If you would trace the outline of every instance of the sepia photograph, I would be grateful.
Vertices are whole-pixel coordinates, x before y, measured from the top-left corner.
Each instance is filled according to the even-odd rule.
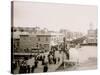
[[[11,1],[11,73],[13,74],[17,74],[36,73],[51,72],[68,71],[72,71],[89,70],[93,70],[97,69],[98,64],[97,61],[97,49],[98,41],[97,37],[98,29],[97,27],[98,23],[98,10],[97,6],[93,5],[82,5],[74,4],[54,3],[38,2],[26,1]]]

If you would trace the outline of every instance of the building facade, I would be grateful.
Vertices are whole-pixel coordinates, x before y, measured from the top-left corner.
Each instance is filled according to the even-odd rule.
[[[47,32],[43,32],[43,30],[41,34],[41,32],[34,33],[34,32],[31,33],[23,31],[24,32],[17,31],[15,32],[13,32],[14,38],[13,36],[13,40],[14,44],[13,45],[14,49],[16,49],[20,52],[39,52],[37,51],[41,52],[39,53],[51,50],[51,47],[56,45],[60,45],[63,41],[63,36],[64,38],[63,34],[59,33],[53,33],[55,32],[51,33],[46,31]]]
[[[94,44],[98,43],[97,42],[97,30],[89,29],[91,30],[88,30],[87,43]]]

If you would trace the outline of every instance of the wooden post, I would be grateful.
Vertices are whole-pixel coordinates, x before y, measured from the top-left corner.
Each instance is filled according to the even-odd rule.
[[[64,41],[63,48],[64,46],[63,51],[63,68],[65,68],[64,57],[65,48],[66,46],[65,47],[66,43],[65,44],[66,40],[64,36],[63,41]]]

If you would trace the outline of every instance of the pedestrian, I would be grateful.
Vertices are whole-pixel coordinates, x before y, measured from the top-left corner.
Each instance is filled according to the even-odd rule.
[[[12,67],[11,65],[12,69],[12,73],[14,73],[15,68],[15,64],[16,63],[12,62]]]
[[[49,64],[51,64],[50,56],[49,54],[48,59]]]
[[[54,56],[50,55],[50,64],[54,63],[53,62],[53,57]]]
[[[48,56],[45,56],[44,63],[48,63]]]
[[[69,55],[69,51],[68,49],[66,53],[67,54],[67,58],[69,61],[70,57]]]
[[[30,68],[35,64],[34,61],[35,63],[35,58],[33,57],[29,59],[26,61],[26,64],[30,66]]]
[[[60,57],[58,57],[58,62],[60,62]]]
[[[42,65],[46,64],[45,63],[45,56],[43,56],[42,61]]]
[[[19,70],[20,75],[22,72],[23,74],[23,63],[21,63]]]
[[[23,72],[21,73],[27,73],[27,66],[25,62],[23,65]]]
[[[37,68],[38,62],[36,59],[34,63],[35,63],[35,68]]]
[[[27,67],[25,59],[22,63],[21,68],[21,73],[27,73]]]
[[[48,66],[49,65],[45,64],[43,70],[43,72],[47,72],[48,70]]]
[[[40,55],[40,61],[42,61],[42,55]]]
[[[44,57],[42,60],[42,65],[44,65]]]
[[[56,58],[54,56],[54,64],[56,64]]]
[[[27,65],[27,73],[30,73],[30,65]]]
[[[31,69],[31,73],[34,73],[35,66],[33,65]]]

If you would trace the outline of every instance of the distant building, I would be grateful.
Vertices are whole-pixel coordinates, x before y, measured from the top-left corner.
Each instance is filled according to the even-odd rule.
[[[14,52],[19,52],[20,44],[20,36],[21,32],[17,31],[16,32],[14,31],[12,35],[12,44]]]
[[[52,46],[59,45],[63,42],[63,34],[59,33],[49,32],[47,30],[44,32],[45,31],[40,32],[42,31],[38,32],[35,32],[37,33],[33,32],[31,33],[23,31],[24,32],[19,31],[13,32],[14,36],[13,38],[14,42],[13,40],[14,43],[14,46],[12,46],[20,51],[18,52],[36,52],[41,51],[39,52],[43,51],[41,52],[45,51],[49,51],[50,50]]]
[[[29,42],[29,33],[28,32],[24,32],[20,34],[20,50],[22,51],[30,47],[28,46],[30,45]]]
[[[47,50],[47,51],[51,49],[51,46],[57,45],[61,43],[62,41],[63,43],[63,35],[62,34],[52,33],[47,33],[43,34],[37,34],[38,44],[40,49],[42,49]]]
[[[77,39],[83,37],[83,34],[80,32],[73,32],[73,39]]]
[[[73,33],[65,29],[61,29],[60,32],[61,33],[65,36],[66,40],[70,41],[72,39],[73,35]]]
[[[83,34],[80,32],[72,32],[65,29],[61,29],[60,32],[61,33],[65,36],[67,41],[71,41],[75,39],[77,39],[83,37]]]
[[[97,30],[89,29],[91,30],[88,30],[87,43],[89,43],[93,44],[97,43]]]

